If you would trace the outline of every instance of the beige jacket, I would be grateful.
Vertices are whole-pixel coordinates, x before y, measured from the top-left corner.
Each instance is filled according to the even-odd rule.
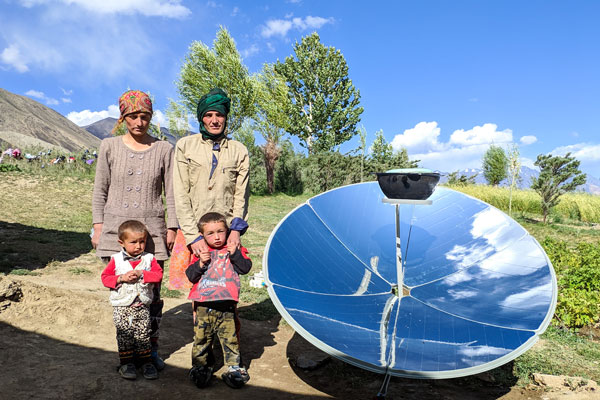
[[[249,178],[249,158],[247,149],[242,143],[225,138],[221,142],[220,151],[213,151],[213,141],[203,139],[200,133],[182,138],[177,142],[175,150],[175,162],[173,168],[173,185],[175,196],[175,203],[178,222],[188,244],[194,241],[199,235],[197,224],[200,218],[207,212],[218,212],[225,215],[229,224],[233,218],[241,218],[247,222],[249,190],[248,182]],[[209,179],[211,169],[213,152],[217,158],[218,164],[211,178]]]

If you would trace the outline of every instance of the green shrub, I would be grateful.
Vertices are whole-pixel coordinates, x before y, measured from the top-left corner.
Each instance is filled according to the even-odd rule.
[[[600,243],[591,243],[581,242],[573,247],[569,247],[567,242],[546,238],[542,244],[555,269],[558,283],[558,298],[555,316],[562,325],[571,329],[575,329],[594,324],[599,320],[600,314]]]
[[[0,172],[9,172],[14,171],[19,172],[22,170],[17,166],[19,165],[11,164],[0,164]]]

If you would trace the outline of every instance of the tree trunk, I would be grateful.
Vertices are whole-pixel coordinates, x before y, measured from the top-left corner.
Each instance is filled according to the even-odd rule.
[[[280,155],[280,150],[275,142],[268,140],[262,147],[265,165],[266,170],[267,188],[269,194],[274,194],[274,174],[275,166],[276,162]]]

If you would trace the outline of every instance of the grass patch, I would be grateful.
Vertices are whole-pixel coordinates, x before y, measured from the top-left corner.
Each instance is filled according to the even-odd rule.
[[[531,349],[515,360],[513,371],[519,380],[519,384],[524,385],[532,382],[531,378],[533,373],[541,373],[546,374],[576,376],[600,382],[600,371],[597,362],[600,356],[600,344],[586,339],[572,332],[551,326],[541,337],[542,345]]]
[[[86,268],[80,267],[69,268],[69,272],[75,275],[82,275],[91,274],[92,272]]]
[[[11,275],[23,276],[26,275],[34,276],[38,276],[41,274],[27,269],[21,268],[15,268],[17,269],[13,269],[8,273]]]
[[[168,289],[166,284],[162,284],[160,292],[161,298],[179,298],[181,297],[183,293],[181,291],[177,290],[172,290]]]

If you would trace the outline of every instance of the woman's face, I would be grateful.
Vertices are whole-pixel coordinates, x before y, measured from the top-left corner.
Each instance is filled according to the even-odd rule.
[[[140,137],[146,135],[147,131],[148,131],[152,115],[146,112],[141,111],[128,114],[125,117],[126,126],[129,133],[134,136]]]
[[[204,115],[202,119],[205,128],[207,132],[213,135],[217,135],[222,133],[225,127],[226,117],[225,115],[217,111],[207,111]]]

